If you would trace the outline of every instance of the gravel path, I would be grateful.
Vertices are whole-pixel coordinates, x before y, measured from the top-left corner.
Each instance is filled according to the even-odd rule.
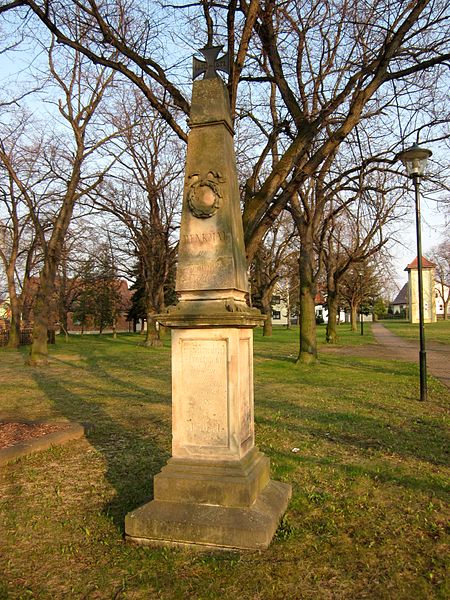
[[[419,362],[419,341],[409,340],[395,335],[380,323],[372,323],[372,330],[377,343],[383,346],[384,354],[385,358],[389,359],[402,360],[410,362]],[[427,367],[428,372],[443,382],[446,386],[450,388],[450,345],[428,342],[425,339],[426,345]]]

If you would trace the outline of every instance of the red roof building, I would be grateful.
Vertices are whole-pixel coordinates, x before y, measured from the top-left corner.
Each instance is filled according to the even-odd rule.
[[[436,268],[436,264],[431,262],[423,256],[422,257],[422,268],[429,269],[431,269]],[[417,257],[403,270],[408,271],[412,269],[418,269],[418,257]]]

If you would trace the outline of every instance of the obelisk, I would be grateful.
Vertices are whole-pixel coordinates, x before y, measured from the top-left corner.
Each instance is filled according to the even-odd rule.
[[[216,61],[220,48],[210,47],[202,50],[207,62],[194,61],[194,74],[205,72],[205,79],[194,82],[187,154],[176,288],[179,298],[178,304],[159,317],[160,322],[172,330],[172,456],[154,480],[154,500],[126,515],[125,530],[127,539],[143,544],[156,545],[176,544],[243,549],[263,549],[269,545],[290,498],[291,486],[270,479],[269,459],[256,449],[254,441],[253,388],[253,328],[262,322],[261,312],[248,306],[248,283],[228,90],[217,73],[218,68],[225,69],[225,57]]]

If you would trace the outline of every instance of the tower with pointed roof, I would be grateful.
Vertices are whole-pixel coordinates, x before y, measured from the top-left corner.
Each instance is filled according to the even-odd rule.
[[[424,309],[424,322],[436,322],[435,292],[435,269],[436,265],[422,256],[423,301]],[[418,256],[404,269],[408,272],[408,289],[409,321],[412,323],[419,323],[419,303],[418,280]]]

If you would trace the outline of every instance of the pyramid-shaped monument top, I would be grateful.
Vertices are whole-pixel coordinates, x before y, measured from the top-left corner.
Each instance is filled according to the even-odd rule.
[[[422,268],[428,269],[432,269],[436,267],[436,264],[430,261],[423,256],[422,257]],[[414,257],[416,258],[409,264],[407,266],[404,270],[407,271],[413,269],[417,269],[418,267],[418,257]]]
[[[234,135],[228,90],[224,82],[217,74],[217,69],[225,70],[228,59],[220,58],[221,46],[201,49],[206,62],[194,60],[194,77],[204,72],[205,78],[194,81],[189,122],[190,130],[188,140],[176,283],[175,287],[179,302],[168,309],[168,313],[158,318],[170,327],[214,327],[236,325],[240,327],[254,327],[262,321],[261,312],[249,306],[249,290],[242,218],[240,208],[240,196],[233,139]]]

